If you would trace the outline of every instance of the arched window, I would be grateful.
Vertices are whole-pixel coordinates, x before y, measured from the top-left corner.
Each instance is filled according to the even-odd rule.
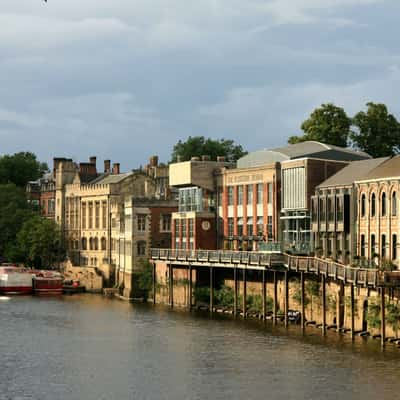
[[[82,250],[87,250],[87,240],[84,236],[81,240]]]
[[[386,258],[386,236],[384,233],[381,237],[381,257],[382,259]]]
[[[386,195],[384,191],[381,196],[381,216],[386,216]]]
[[[101,240],[101,250],[106,250],[106,238],[102,237]]]
[[[89,240],[89,249],[92,250],[94,249],[94,239],[91,237]]]
[[[376,198],[375,193],[372,193],[371,198],[371,215],[373,218],[376,214]]]
[[[397,198],[395,190],[392,194],[391,205],[391,212],[392,216],[396,216],[397,214]]]
[[[99,248],[99,242],[97,237],[95,237],[94,240],[94,250],[98,250]]]
[[[137,254],[138,256],[142,256],[146,255],[146,242],[144,241],[139,241],[137,244]]]
[[[392,236],[392,259],[395,260],[397,259],[397,236],[398,235],[394,234]]]
[[[366,211],[366,195],[364,194],[362,194],[361,199],[361,217],[365,217]]]

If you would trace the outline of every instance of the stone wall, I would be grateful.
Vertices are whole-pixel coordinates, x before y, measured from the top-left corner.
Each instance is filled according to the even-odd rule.
[[[98,268],[94,267],[79,267],[73,266],[69,263],[64,264],[64,272],[63,272],[65,280],[79,281],[80,285],[85,287],[86,291],[91,292],[101,292],[103,288],[103,276],[101,272]]]

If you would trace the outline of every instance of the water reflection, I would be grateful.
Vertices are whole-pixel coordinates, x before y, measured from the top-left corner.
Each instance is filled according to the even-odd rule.
[[[298,327],[292,325],[288,330],[258,321],[242,321],[219,315],[210,318],[208,314],[190,314],[165,308],[131,304],[105,299],[99,296],[81,295],[59,299],[13,298],[7,302],[0,302],[0,353],[2,362],[0,370],[0,399],[227,399],[356,399],[397,398],[400,388],[397,373],[400,357],[400,351],[392,346],[382,353],[378,341],[357,339],[353,344],[349,337],[330,332],[324,339],[316,328],[309,328],[304,336]]]

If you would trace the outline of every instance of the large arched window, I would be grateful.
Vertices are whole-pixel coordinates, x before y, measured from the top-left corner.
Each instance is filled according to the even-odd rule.
[[[84,236],[81,240],[82,250],[87,250],[87,240]]]
[[[97,237],[95,237],[94,240],[94,250],[98,250],[99,248],[99,241]]]
[[[392,194],[391,203],[391,212],[392,216],[396,216],[397,214],[397,198],[395,190]]]
[[[384,191],[381,196],[381,216],[386,216],[386,195]]]
[[[361,199],[361,217],[365,217],[366,211],[366,195],[364,194],[362,194]]]
[[[101,240],[101,250],[106,250],[106,238],[102,237]]]
[[[89,240],[89,249],[92,250],[94,249],[94,239],[91,237]]]
[[[373,218],[376,214],[376,198],[375,193],[372,193],[371,198],[371,215]]]

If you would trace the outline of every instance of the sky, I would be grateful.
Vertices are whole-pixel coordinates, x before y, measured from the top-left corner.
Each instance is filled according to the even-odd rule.
[[[33,151],[42,160],[50,163],[53,157],[70,157],[77,161],[85,161],[91,155],[121,163],[123,171],[146,164],[150,155],[157,154],[161,161],[168,161],[174,144],[192,135],[231,139],[249,151],[285,145],[289,136],[301,134],[300,125],[314,109],[323,103],[332,102],[344,108],[351,117],[369,101],[385,103],[393,114],[400,120],[400,47],[400,0],[47,0],[0,0],[0,154],[10,154],[19,151]]]

